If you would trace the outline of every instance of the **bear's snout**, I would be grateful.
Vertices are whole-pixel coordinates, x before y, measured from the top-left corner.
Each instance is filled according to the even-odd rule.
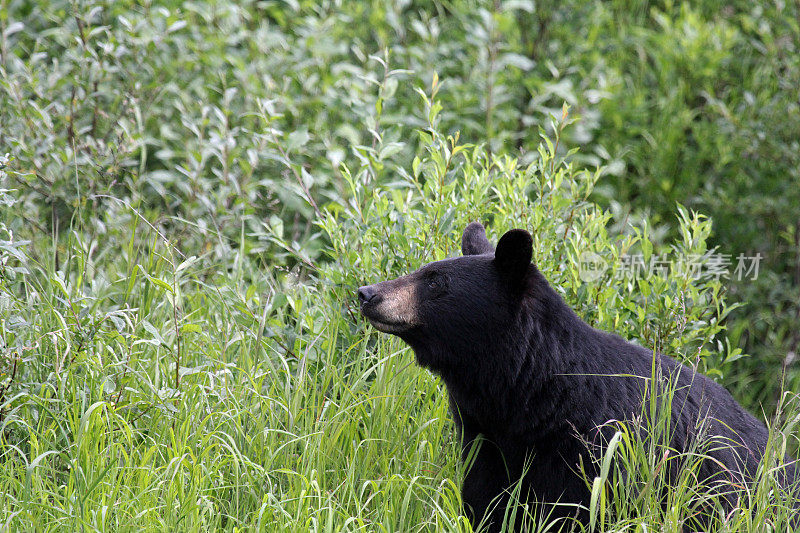
[[[368,303],[378,296],[378,294],[374,287],[375,286],[363,286],[358,289],[358,298],[360,305],[364,305]]]
[[[407,330],[416,323],[416,285],[409,276],[397,279],[360,287],[357,292],[361,313],[379,330],[387,333],[398,334]]]

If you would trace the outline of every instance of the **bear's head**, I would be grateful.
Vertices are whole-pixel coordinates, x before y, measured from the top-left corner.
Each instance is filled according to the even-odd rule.
[[[437,370],[444,370],[458,353],[459,365],[466,362],[463,358],[475,354],[489,354],[518,322],[520,308],[534,281],[540,276],[532,262],[532,237],[527,231],[520,229],[510,230],[501,237],[495,250],[487,239],[482,225],[474,221],[466,227],[462,237],[462,256],[429,263],[415,272],[395,279],[361,287],[358,291],[361,312],[378,330],[399,336],[413,348],[421,365]]]

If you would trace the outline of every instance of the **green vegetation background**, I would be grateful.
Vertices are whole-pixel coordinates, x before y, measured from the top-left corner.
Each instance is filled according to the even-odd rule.
[[[797,353],[800,335],[800,9],[797,2],[465,1],[433,2],[81,2],[0,0],[0,490],[2,520],[8,530],[380,529],[467,529],[458,500],[459,467],[445,396],[435,378],[413,366],[413,356],[400,342],[374,334],[359,318],[352,296],[358,284],[394,276],[456,252],[459,232],[469,220],[484,220],[494,238],[512,226],[527,227],[536,236],[535,261],[587,321],[678,357],[720,380],[753,412],[773,416],[785,390],[800,391]],[[624,254],[666,255],[677,263],[716,253],[763,257],[757,280],[694,278],[679,269],[634,280],[615,278]],[[696,496],[674,490],[674,517],[657,503],[598,515],[608,531],[631,523],[678,529]],[[595,284],[580,281],[577,266],[584,251],[596,252],[612,267]],[[651,450],[640,489],[654,490],[646,475],[658,478],[657,454]],[[729,527],[732,532],[759,522],[751,508]]]

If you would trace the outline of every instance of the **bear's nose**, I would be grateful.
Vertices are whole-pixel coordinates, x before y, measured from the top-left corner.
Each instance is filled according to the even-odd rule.
[[[369,302],[378,295],[376,291],[372,286],[363,286],[358,289],[358,298],[361,305],[363,305]]]

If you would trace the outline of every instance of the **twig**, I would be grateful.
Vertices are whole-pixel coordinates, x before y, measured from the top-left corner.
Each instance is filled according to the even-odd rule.
[[[12,352],[13,362],[12,373],[10,377],[8,382],[0,390],[0,421],[2,421],[4,417],[4,410],[2,406],[5,400],[6,393],[13,383],[15,379],[17,371],[19,358],[19,354],[16,352]]]
[[[489,48],[488,46],[489,58],[487,80],[487,90],[485,120],[485,125],[487,140],[487,155],[491,160],[492,150],[491,146],[492,136],[492,118],[494,103],[493,92],[494,94],[494,75],[498,49],[498,44],[497,39],[499,38],[494,18],[492,16],[492,26],[489,33]],[[501,10],[500,0],[495,0],[494,3],[493,15]]]
[[[122,376],[120,380],[120,387],[115,401],[114,402],[115,405],[119,405],[124,389],[124,384],[129,368],[132,349],[132,343],[129,343],[128,349],[125,360],[125,364]]]
[[[173,320],[176,339],[175,368],[175,388],[179,393],[180,377],[181,343],[181,338],[178,325],[178,294],[176,284],[177,272],[173,270]]]

